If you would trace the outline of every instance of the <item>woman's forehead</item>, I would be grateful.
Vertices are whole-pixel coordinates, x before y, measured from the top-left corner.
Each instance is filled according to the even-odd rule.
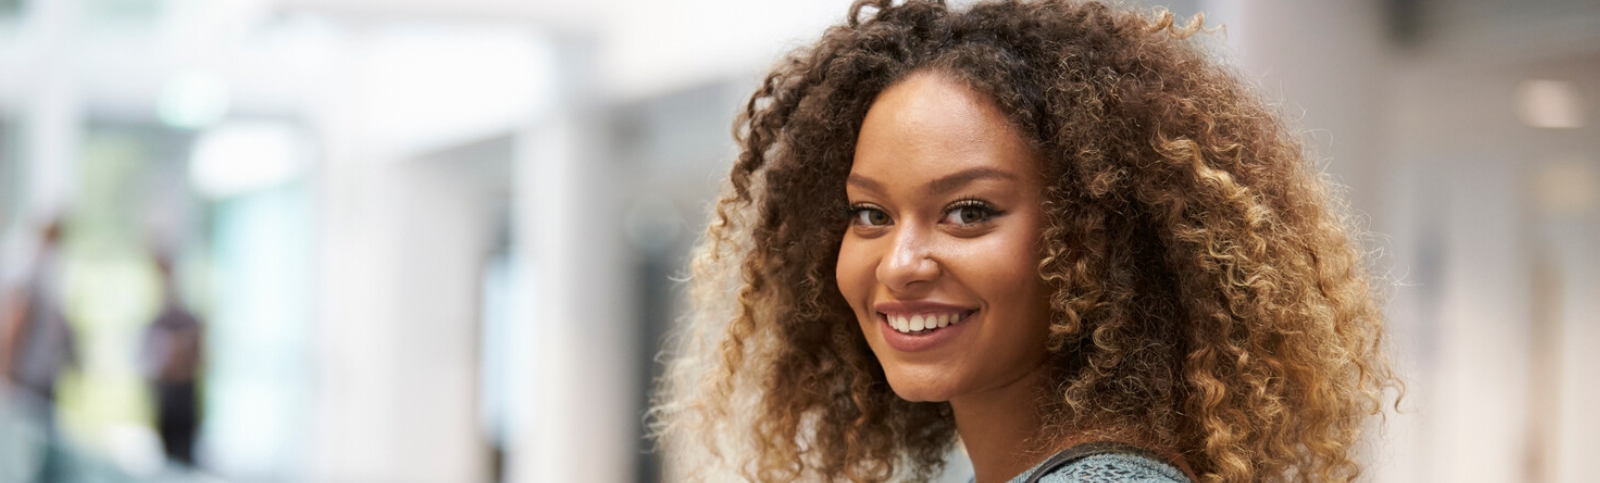
[[[877,179],[915,177],[935,178],[959,172],[982,168],[1012,173],[1018,177],[1026,177],[1037,170],[1033,151],[997,106],[984,95],[949,77],[933,73],[919,73],[902,80],[884,91],[869,109],[858,137],[851,173]]]

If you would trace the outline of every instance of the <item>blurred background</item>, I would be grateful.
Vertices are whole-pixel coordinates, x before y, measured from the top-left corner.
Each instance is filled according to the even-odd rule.
[[[674,480],[642,433],[662,336],[680,313],[684,261],[734,153],[731,120],[768,65],[845,18],[847,0],[594,0],[0,0],[0,369],[0,482],[649,482]],[[1600,37],[1600,3],[1593,0],[1350,0],[1337,2],[1149,1],[1227,28],[1207,42],[1270,95],[1304,135],[1372,235],[1365,243],[1390,289],[1391,344],[1410,383],[1403,410],[1372,431],[1370,481],[1583,483],[1600,453]],[[963,482],[971,472],[956,454],[946,479]]]

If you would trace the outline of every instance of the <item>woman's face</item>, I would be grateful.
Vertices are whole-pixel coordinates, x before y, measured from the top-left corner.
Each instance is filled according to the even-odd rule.
[[[842,242],[837,269],[839,289],[852,308],[895,393],[911,401],[946,401],[1008,385],[1044,364],[1048,331],[1048,289],[1037,272],[1044,186],[1037,156],[990,99],[941,74],[920,71],[891,86],[877,97],[862,124],[846,189],[853,215]]]

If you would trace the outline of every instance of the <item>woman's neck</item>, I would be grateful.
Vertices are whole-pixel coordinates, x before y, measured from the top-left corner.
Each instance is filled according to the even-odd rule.
[[[1038,451],[1041,447],[1035,438],[1040,435],[1041,423],[1039,387],[1047,379],[1048,365],[1041,364],[1038,368],[1002,386],[978,393],[968,394],[950,401],[958,431],[973,465],[977,483],[1003,483],[1027,470],[1045,457]]]

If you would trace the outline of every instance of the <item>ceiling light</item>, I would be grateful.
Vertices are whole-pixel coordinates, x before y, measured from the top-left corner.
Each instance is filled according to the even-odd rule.
[[[1527,125],[1542,128],[1566,129],[1583,127],[1585,121],[1583,101],[1577,89],[1569,82],[1553,80],[1525,80],[1518,85],[1516,92],[1516,105],[1518,117]]]

